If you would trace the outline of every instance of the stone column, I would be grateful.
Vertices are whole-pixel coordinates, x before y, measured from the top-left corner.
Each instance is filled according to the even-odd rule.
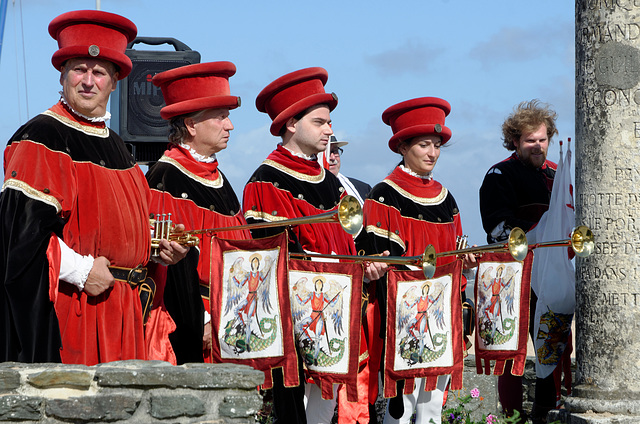
[[[567,407],[571,412],[571,423],[593,422],[640,423],[640,288],[638,282],[640,275],[640,0],[576,0],[576,222],[590,226],[596,238],[595,253],[585,259],[578,258],[576,264],[576,348],[577,372],[573,397],[567,400]]]

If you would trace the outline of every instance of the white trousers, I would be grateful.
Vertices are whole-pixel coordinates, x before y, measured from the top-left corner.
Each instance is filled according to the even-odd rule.
[[[307,424],[330,424],[334,415],[334,413],[337,401],[337,394],[339,385],[333,385],[333,399],[329,400],[322,399],[322,394],[320,389],[316,384],[310,383],[305,383],[305,392],[304,401]]]
[[[437,387],[434,391],[426,392],[424,389],[425,379],[421,378],[415,380],[415,388],[412,394],[407,395],[403,395],[404,413],[400,419],[395,419],[389,415],[388,405],[385,415],[383,424],[409,424],[415,409],[416,415],[416,424],[429,424],[432,418],[435,424],[441,424],[441,418],[444,396],[446,387],[449,381],[450,375],[438,376]]]

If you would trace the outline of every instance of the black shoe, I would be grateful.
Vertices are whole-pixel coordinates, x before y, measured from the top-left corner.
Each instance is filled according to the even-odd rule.
[[[403,395],[401,391],[394,397],[390,399],[388,404],[389,412],[390,416],[395,419],[399,419],[403,416],[404,412]]]

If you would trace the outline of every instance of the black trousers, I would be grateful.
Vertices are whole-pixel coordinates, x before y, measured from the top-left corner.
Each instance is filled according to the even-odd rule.
[[[275,423],[280,424],[307,424],[304,403],[304,395],[305,391],[304,382],[304,375],[301,361],[299,359],[298,366],[300,385],[293,387],[284,387],[282,368],[272,370],[273,386],[273,404],[275,415]]]

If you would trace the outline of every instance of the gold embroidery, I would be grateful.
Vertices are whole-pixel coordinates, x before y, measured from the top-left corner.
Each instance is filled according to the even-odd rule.
[[[14,189],[18,190],[22,192],[27,196],[36,200],[39,200],[54,207],[57,213],[60,213],[62,209],[61,203],[52,195],[48,195],[34,188],[22,181],[14,179],[9,179],[4,182],[2,187],[2,191],[8,188]]]
[[[395,183],[387,179],[383,180],[383,182],[389,185],[401,195],[423,206],[434,205],[438,205],[444,201],[448,194],[448,190],[443,186],[440,193],[435,197],[431,198],[419,197],[412,194],[401,188]]]
[[[396,234],[390,231],[385,229],[379,228],[373,225],[369,225],[365,227],[367,233],[373,233],[381,237],[386,238],[395,243],[401,246],[403,250],[406,250],[406,246],[400,237]]]
[[[260,211],[248,210],[250,211],[246,211],[244,215],[246,219],[250,217],[255,219],[259,219],[265,221],[271,222],[282,221],[288,219],[285,217],[279,217],[273,214],[269,214],[265,212]]]
[[[297,179],[314,183],[318,183],[324,180],[325,174],[325,169],[321,168],[320,174],[316,176],[309,175],[295,171],[283,165],[271,160],[267,159],[262,164],[273,167]]]
[[[49,110],[42,113],[57,120],[63,124],[69,127],[73,128],[82,132],[88,135],[96,136],[104,138],[108,138],[109,134],[109,130],[107,127],[101,128],[85,125],[73,120],[55,113]]]
[[[184,174],[188,177],[208,187],[215,188],[219,188],[223,187],[224,183],[224,178],[223,180],[222,175],[219,171],[218,176],[215,180],[209,180],[195,175],[189,171],[176,160],[163,155],[157,162],[161,162],[173,165],[177,168]]]

